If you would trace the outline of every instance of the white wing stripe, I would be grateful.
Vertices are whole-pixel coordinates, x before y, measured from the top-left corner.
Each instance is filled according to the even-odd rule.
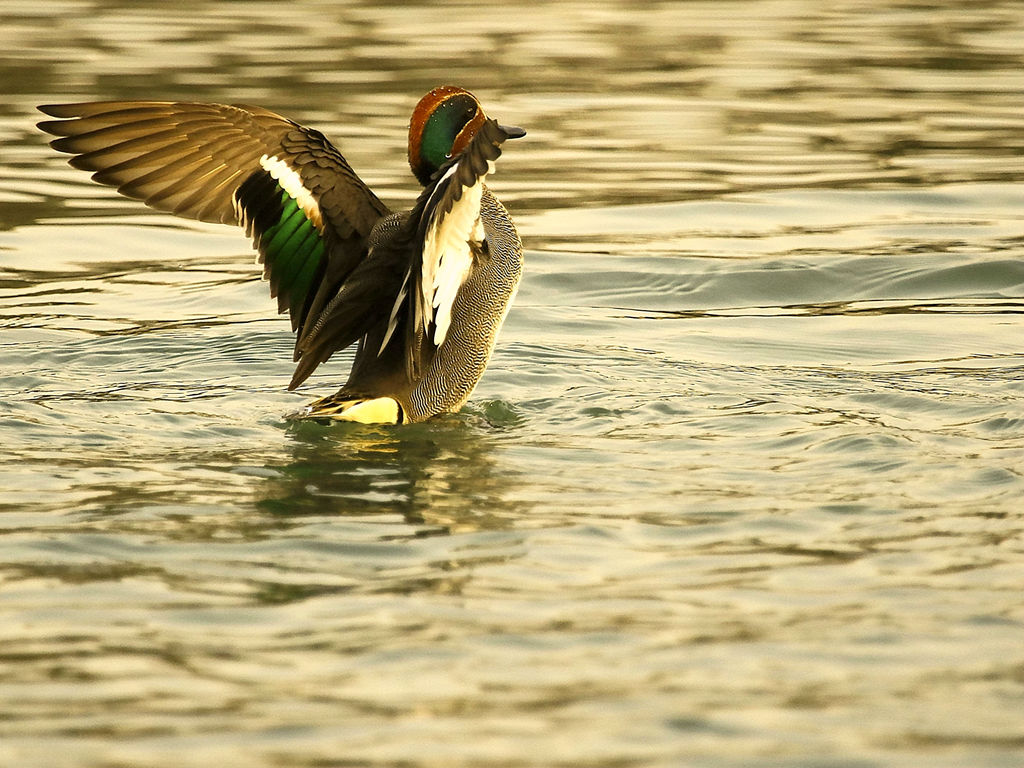
[[[471,241],[479,229],[480,208],[484,177],[480,176],[472,187],[463,189],[461,197],[446,216],[434,217],[428,226],[423,246],[422,296],[424,309],[424,329],[428,330],[431,318],[435,325],[433,342],[437,347],[443,343],[450,325],[452,308],[458,291],[469,275],[473,260]],[[444,177],[451,176],[459,166],[455,164]]]
[[[386,332],[377,354],[380,356],[390,340],[397,327],[397,317],[408,290],[408,285],[411,274],[411,268],[406,273],[403,283],[391,312]]]
[[[265,154],[260,159],[260,164],[296,202],[299,207],[319,231],[323,232],[323,223],[322,214],[318,204],[312,194],[303,184],[300,176],[284,161],[275,156],[269,156]]]
[[[428,225],[422,252],[420,290],[417,303],[418,309],[422,310],[421,317],[424,332],[429,331],[429,325],[433,317],[433,297],[435,277],[440,261],[440,255],[433,246],[433,241],[435,237],[436,220],[432,220]],[[454,164],[437,183],[426,206],[426,210],[431,211],[436,210],[436,197],[440,194],[443,187],[441,182],[451,177],[458,168],[458,164]]]

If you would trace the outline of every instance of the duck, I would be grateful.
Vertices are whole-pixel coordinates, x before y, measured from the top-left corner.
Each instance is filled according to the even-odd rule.
[[[70,157],[71,167],[91,172],[93,180],[158,210],[197,220],[240,226],[251,239],[280,314],[288,313],[295,336],[293,355],[295,369],[287,389],[294,390],[337,351],[356,346],[346,382],[338,392],[310,403],[290,418],[408,425],[462,409],[485,371],[522,276],[523,245],[508,211],[486,185],[505,142],[525,135],[523,128],[503,125],[485,114],[477,97],[463,88],[449,85],[433,88],[414,106],[408,130],[408,163],[422,190],[410,210],[394,212],[371,191],[325,134],[258,106],[166,101],[101,101],[42,105],[38,109],[52,119],[38,122],[40,130],[57,137],[49,145]]]

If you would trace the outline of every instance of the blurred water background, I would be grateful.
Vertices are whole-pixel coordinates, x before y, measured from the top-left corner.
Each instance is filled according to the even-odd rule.
[[[1024,327],[1024,15],[1018,2],[742,0],[707,2],[265,2],[2,0],[0,13],[0,765],[21,767],[636,766],[1020,766],[1024,760]],[[407,206],[417,191],[403,159],[409,112],[423,92],[445,82],[474,90],[490,114],[530,132],[505,151],[491,185],[520,225],[528,272],[488,373],[463,413],[403,429],[287,424],[282,415],[343,383],[348,357],[336,356],[296,394],[284,391],[291,372],[289,323],[276,315],[241,232],[162,216],[93,184],[47,147],[34,105],[68,100],[147,98],[257,103],[324,130],[387,203]]]

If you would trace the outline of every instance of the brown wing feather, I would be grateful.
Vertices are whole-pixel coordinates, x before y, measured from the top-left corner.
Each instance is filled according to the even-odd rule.
[[[289,265],[286,252],[278,254],[280,263],[266,264],[265,271],[282,311],[289,308],[297,334],[295,360],[302,356],[300,342],[310,333],[313,324],[367,254],[367,240],[375,223],[390,211],[366,186],[335,147],[320,133],[260,107],[182,102],[110,101],[40,106],[41,112],[58,119],[39,122],[40,129],[59,137],[50,144],[57,150],[74,155],[69,161],[73,167],[92,172],[94,181],[117,188],[120,193],[176,215],[215,223],[245,224],[261,252],[266,257],[280,205],[272,186],[255,184],[249,188],[266,191],[268,205],[248,198],[247,219],[240,218],[237,195],[243,184],[266,171],[260,158],[276,157],[297,174],[323,214],[318,233],[307,235],[303,253],[311,253],[309,237],[320,238],[324,257],[305,255]],[[264,219],[254,223],[253,214],[270,211]],[[312,371],[307,360],[303,370]]]
[[[315,195],[329,195],[322,205],[331,210],[331,223],[343,238],[356,231],[365,238],[377,220],[389,212],[386,206],[365,186],[339,152],[318,132],[306,129],[291,120],[259,107],[183,102],[125,102],[113,101],[40,106],[42,112],[61,119],[38,123],[41,129],[60,138],[50,143],[56,150],[76,155],[70,162],[74,167],[93,172],[96,182],[117,187],[120,193],[176,215],[220,223],[237,223],[231,195],[236,187],[257,168],[262,155],[278,155],[301,167],[303,180]],[[190,191],[185,195],[162,194],[179,184]]]

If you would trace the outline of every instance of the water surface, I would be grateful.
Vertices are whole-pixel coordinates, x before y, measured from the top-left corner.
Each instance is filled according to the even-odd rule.
[[[16,766],[851,766],[1019,766],[1024,748],[1024,546],[1024,190],[1024,20],[1017,3],[749,2],[518,2],[514,13],[463,3],[8,2],[0,5],[0,400],[0,764]],[[242,233],[157,214],[94,185],[45,146],[34,105],[78,98],[173,98],[258,103],[325,130],[389,205],[406,206],[417,193],[403,158],[408,113],[424,90],[447,81],[473,89],[493,115],[530,131],[504,153],[491,186],[514,215],[526,245],[527,273],[488,373],[463,413],[404,429],[288,423],[282,416],[343,382],[349,357],[339,354],[294,394],[284,390],[291,373],[288,321],[276,316]]]

